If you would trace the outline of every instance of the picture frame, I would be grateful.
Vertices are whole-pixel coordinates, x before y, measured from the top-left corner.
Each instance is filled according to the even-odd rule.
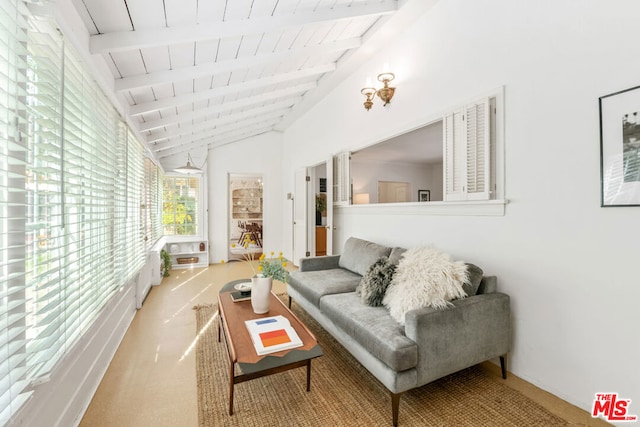
[[[421,190],[418,190],[418,201],[421,202],[426,202],[430,201],[430,190],[426,190],[425,189]]]
[[[601,207],[615,207],[640,206],[640,85],[599,97],[600,153]]]

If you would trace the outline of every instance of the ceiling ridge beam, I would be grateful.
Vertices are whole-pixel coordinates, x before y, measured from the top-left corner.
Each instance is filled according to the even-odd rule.
[[[200,23],[195,25],[187,26],[166,27],[131,31],[121,31],[92,35],[89,40],[91,54],[99,54],[168,45],[179,43],[186,43],[204,40],[223,39],[249,34],[259,34],[294,27],[317,23],[336,21],[371,16],[377,16],[395,13],[398,9],[398,2],[394,0],[385,0],[378,3],[370,4],[340,5],[332,8],[288,14],[229,21]]]
[[[141,132],[148,131],[174,124],[187,122],[214,114],[236,109],[242,108],[284,97],[292,97],[315,87],[315,84],[305,84],[275,91],[254,97],[240,99],[235,101],[219,104],[203,109],[197,109],[187,113],[177,114],[148,122],[140,123],[139,128]],[[296,101],[302,100],[298,95]]]
[[[246,123],[247,121],[256,120],[256,116],[247,116],[247,117],[224,123],[216,125],[217,121],[207,121],[190,126],[187,128],[181,128],[171,131],[164,131],[152,134],[146,138],[147,143],[156,145],[163,140],[192,134],[210,129],[214,129],[222,127],[226,124],[232,125],[238,123]],[[271,117],[277,117],[282,118],[290,109],[282,109],[264,113],[257,116],[259,119],[263,119]]]
[[[185,67],[116,79],[114,83],[114,91],[121,92],[171,82],[188,80],[250,68],[257,65],[263,65],[282,62],[299,55],[315,56],[336,51],[344,51],[359,48],[363,40],[359,37],[347,39],[317,45],[291,49],[283,51],[257,55],[216,62],[210,62],[193,66]]]
[[[315,67],[299,70],[292,72],[279,74],[269,77],[255,79],[243,82],[196,92],[133,105],[128,107],[128,115],[132,116],[136,116],[180,105],[184,105],[194,102],[249,90],[256,89],[313,76],[334,71],[336,67],[334,63],[330,63]]]

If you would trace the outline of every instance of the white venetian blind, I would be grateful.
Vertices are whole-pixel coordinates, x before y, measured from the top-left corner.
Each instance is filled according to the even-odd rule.
[[[144,168],[142,147],[119,117],[74,49],[68,44],[52,22],[45,17],[33,17],[21,0],[1,0],[0,5],[0,424],[6,424],[28,398],[37,380],[45,382],[58,361],[69,352],[116,294],[139,271],[145,257],[140,205],[143,199]]]
[[[0,4],[0,424],[4,424],[16,412],[29,396],[28,388],[30,377],[26,362],[26,314],[24,308],[26,301],[25,260],[25,223],[26,197],[25,184],[26,180],[27,140],[19,131],[26,128],[25,102],[26,64],[26,26],[24,4],[15,0],[2,0]]]
[[[131,279],[138,270],[143,266],[145,258],[144,245],[144,228],[141,218],[141,205],[144,199],[144,157],[143,148],[141,144],[134,136],[132,132],[128,129],[127,134],[127,166],[126,170],[127,178],[127,186],[126,190],[127,198],[127,209],[126,226],[127,234],[125,251],[126,255],[126,264],[127,268],[124,277],[127,280]]]
[[[64,351],[64,321],[63,310],[64,296],[61,271],[64,261],[65,241],[63,233],[62,138],[61,122],[62,118],[62,92],[61,85],[63,44],[60,34],[45,22],[30,19],[28,32],[27,83],[28,158],[26,190],[28,203],[26,215],[26,276],[28,300],[25,309],[27,314],[28,364],[34,375],[47,372],[57,359],[55,355]]]
[[[152,160],[145,157],[144,162],[144,188],[143,193],[144,199],[141,208],[141,213],[144,232],[144,236],[145,250],[151,248],[162,235],[162,226],[160,210],[161,209],[159,196],[161,189],[159,185],[160,168],[154,164]]]

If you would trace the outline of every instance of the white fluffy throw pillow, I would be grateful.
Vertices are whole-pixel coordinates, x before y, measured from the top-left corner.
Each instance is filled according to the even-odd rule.
[[[429,307],[443,309],[450,305],[451,300],[465,297],[466,294],[462,286],[468,279],[467,267],[463,261],[453,261],[449,255],[430,247],[419,247],[407,250],[396,268],[396,272],[383,300],[383,305],[389,309],[391,316],[401,324],[405,324],[405,315],[408,311],[420,308]]]

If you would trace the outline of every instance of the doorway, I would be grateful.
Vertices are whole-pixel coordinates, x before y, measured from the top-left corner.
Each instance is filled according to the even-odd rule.
[[[313,239],[315,248],[314,252],[315,256],[322,256],[327,255],[327,176],[326,163],[322,163],[312,169],[313,187],[315,201],[314,218],[314,237]]]
[[[263,184],[262,175],[239,174],[229,173],[229,227],[228,260],[258,259],[263,251]]]

